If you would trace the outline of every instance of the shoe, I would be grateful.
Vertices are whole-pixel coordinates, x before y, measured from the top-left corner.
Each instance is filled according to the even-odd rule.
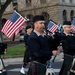
[[[0,75],[2,72],[3,71],[0,71]]]
[[[22,74],[25,74],[25,68],[23,66],[20,71]]]

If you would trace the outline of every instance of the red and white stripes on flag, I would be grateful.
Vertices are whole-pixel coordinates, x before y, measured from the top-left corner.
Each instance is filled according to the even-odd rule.
[[[19,31],[23,29],[23,26],[21,26],[15,33],[16,36],[19,32]],[[30,20],[26,17],[25,16],[26,21],[28,21]]]
[[[48,30],[53,33],[57,30],[58,26],[59,25],[57,25],[53,22],[51,20],[48,24]]]
[[[26,19],[21,16],[18,12],[14,11],[14,12],[11,16],[6,22],[3,27],[1,31],[8,37],[11,38],[14,36],[15,32],[21,28],[27,21]]]
[[[71,28],[74,32],[75,30],[75,17],[74,17],[71,23]]]
[[[23,26],[21,26],[15,33],[16,36],[19,32],[19,31],[23,29]]]
[[[75,25],[72,24],[71,27],[72,30],[75,31]]]
[[[48,30],[51,31],[53,33],[57,30],[58,26],[55,24],[52,26],[53,27]]]

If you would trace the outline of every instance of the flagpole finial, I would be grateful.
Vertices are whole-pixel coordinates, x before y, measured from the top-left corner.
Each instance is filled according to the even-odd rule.
[[[28,22],[30,20],[25,16],[25,18]]]

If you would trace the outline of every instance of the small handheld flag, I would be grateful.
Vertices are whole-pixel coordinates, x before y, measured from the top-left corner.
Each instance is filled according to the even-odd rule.
[[[2,31],[7,37],[12,38],[17,30],[21,28],[26,22],[27,20],[20,15],[17,11],[14,11],[13,13],[6,22],[3,27],[1,31]]]
[[[71,27],[73,31],[74,30],[75,32],[75,19],[74,17],[71,23]]]
[[[58,26],[59,25],[57,25],[53,22],[51,21],[49,22],[47,27],[49,31],[53,33],[57,30]]]
[[[19,31],[23,29],[23,26],[21,26],[15,33],[16,36],[19,32]],[[29,19],[25,16],[26,21],[29,21]]]

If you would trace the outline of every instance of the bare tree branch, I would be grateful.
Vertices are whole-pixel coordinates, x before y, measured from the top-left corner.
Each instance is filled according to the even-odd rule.
[[[1,6],[1,13],[3,13],[7,7],[11,2],[13,0],[6,0],[5,4]]]

